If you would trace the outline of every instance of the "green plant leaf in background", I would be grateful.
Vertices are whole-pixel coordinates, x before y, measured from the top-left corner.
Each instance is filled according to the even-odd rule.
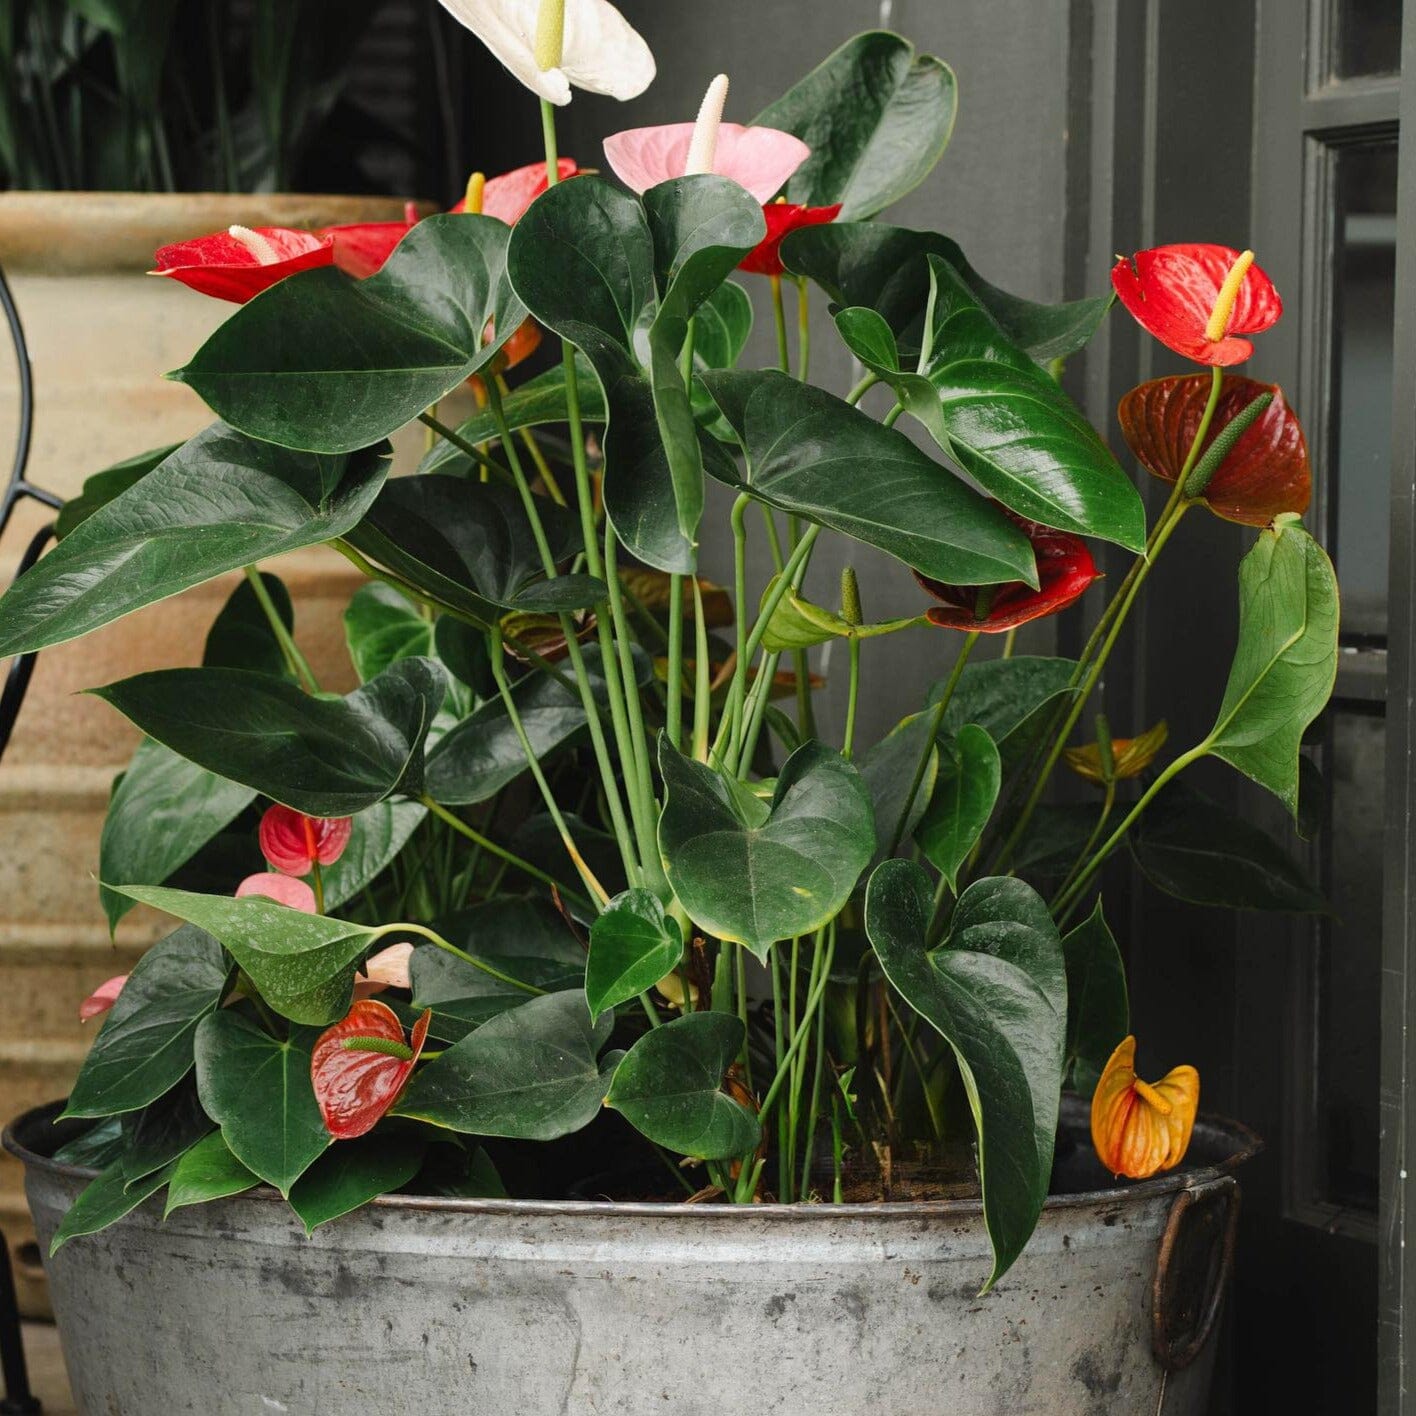
[[[1005,772],[1011,769],[1045,724],[1062,699],[1070,695],[1075,660],[1021,655],[1010,659],[974,660],[965,666],[946,710],[940,737],[953,739],[967,722],[981,726],[997,744]],[[946,681],[941,679],[931,686],[929,704],[936,704]]]
[[[239,898],[200,894],[161,887],[117,887],[128,895],[207,931],[231,953],[273,1009],[296,1022],[323,1026],[347,1013],[352,995],[353,966],[379,934],[376,928],[294,909],[260,897]]]
[[[957,903],[945,939],[937,949],[926,949],[926,933],[934,907],[929,876],[911,861],[889,860],[877,867],[868,884],[865,901],[865,928],[886,976],[898,993],[948,1041],[958,1063],[976,1128],[985,1220],[995,1256],[986,1290],[1013,1264],[1032,1232],[1049,1188],[1062,1078],[1068,996],[1062,945],[1045,903],[1029,886],[1013,878],[983,878],[967,888]]]
[[[427,814],[427,808],[420,802],[405,800],[385,800],[354,815],[350,837],[338,861],[323,868],[322,877],[326,909],[333,910],[350,900],[378,877],[399,855]]]
[[[1067,983],[1067,1031],[1065,1069],[1071,1084],[1083,1097],[1090,1097],[1112,1052],[1129,1032],[1129,1005],[1124,963],[1098,900],[1090,916],[1062,937]]]
[[[182,444],[173,444],[132,456],[86,478],[79,494],[67,500],[58,513],[55,523],[55,539],[62,540],[95,512],[113,500],[166,460]]]
[[[899,432],[885,427],[839,398],[776,371],[707,373],[702,380],[743,446],[749,468],[742,489],[768,504],[875,546],[930,577],[954,584],[985,584],[1020,580],[1036,585],[1037,571],[1028,539],[997,508],[937,464]]]
[[[679,964],[683,949],[683,937],[677,921],[668,916],[661,901],[651,891],[635,888],[613,898],[592,924],[585,978],[586,999],[591,1017],[599,1017],[603,1012],[647,990]]]
[[[525,309],[513,293],[506,272],[507,225],[493,218],[458,214],[428,216],[409,231],[377,274],[359,281],[330,266],[288,277],[238,309],[172,377],[191,386],[231,426],[280,446],[326,453],[346,452],[378,442],[414,418],[489,363],[525,318]],[[484,339],[490,321],[496,333]]]
[[[64,1216],[54,1234],[49,1249],[50,1258],[70,1240],[76,1237],[97,1232],[118,1221],[162,1188],[169,1178],[169,1169],[158,1170],[137,1184],[128,1187],[121,1159],[113,1162],[83,1190]]]
[[[371,505],[388,471],[388,447],[372,447],[351,456],[326,457],[295,453],[252,440],[219,423],[187,442],[151,472],[84,520],[0,599],[0,657],[72,640],[142,607],[255,561],[340,536],[356,524]]]
[[[194,1080],[189,1075],[175,1088],[140,1111],[126,1113],[120,1118],[124,1141],[122,1164],[129,1186],[139,1183],[147,1176],[174,1163],[216,1127],[201,1107]]]
[[[316,1033],[307,1029],[293,1028],[288,1039],[278,1040],[237,1012],[222,1009],[203,1020],[196,1038],[196,1072],[201,1101],[208,1115],[217,1122],[232,1154],[253,1173],[288,1197],[292,1185],[331,1144],[311,1083],[311,1052]]]
[[[547,1141],[580,1129],[597,1114],[609,1082],[596,1060],[614,1021],[609,1012],[593,1023],[587,1015],[583,994],[563,991],[535,998],[489,1021],[415,1073],[394,1112],[468,1134]]]
[[[411,1131],[385,1131],[334,1146],[311,1165],[290,1189],[289,1202],[310,1235],[318,1227],[353,1211],[379,1196],[399,1190],[417,1175],[427,1150],[428,1139]]]
[[[857,760],[858,769],[871,794],[877,842],[874,860],[881,859],[889,848],[906,807],[921,756],[928,750],[928,759],[917,790],[908,804],[909,810],[899,835],[901,840],[907,840],[916,828],[934,793],[941,760],[939,744],[929,745],[930,715],[921,713],[906,718]]]
[[[762,642],[767,652],[780,652],[809,647],[837,638],[849,639],[854,638],[865,639],[886,635],[928,623],[924,615],[857,625],[852,625],[838,614],[813,603],[797,592],[789,590],[780,599],[769,621]],[[764,605],[779,583],[775,575],[763,591],[762,601]]]
[[[1298,811],[1299,751],[1304,731],[1327,704],[1336,678],[1339,614],[1337,581],[1327,555],[1294,516],[1283,515],[1261,535],[1240,566],[1240,617],[1238,643],[1218,718],[1202,746],[1275,794],[1296,817]]]
[[[756,1115],[722,1090],[724,1075],[743,1048],[745,1028],[734,1014],[710,1011],[690,1013],[644,1034],[619,1063],[605,1101],[650,1140],[678,1154],[707,1159],[743,1156],[756,1149],[760,1139],[760,1127]]]
[[[103,1023],[73,1085],[64,1114],[68,1117],[102,1116],[133,1111],[151,1103],[174,1087],[193,1067],[193,1037],[200,1020],[217,1008],[226,987],[230,966],[218,942],[199,928],[185,925],[150,947],[136,965]]]
[[[289,677],[289,668],[266,614],[248,579],[243,579],[235,587],[213,622],[206,639],[202,661],[204,666],[242,669],[265,673],[275,677]],[[294,613],[289,591],[278,576],[260,571],[261,581],[285,629],[293,633]]]
[[[386,584],[377,582],[360,586],[343,615],[345,638],[350,657],[361,682],[367,682],[395,662],[407,657],[434,657],[434,625],[405,594]]]
[[[958,873],[979,840],[991,816],[1001,787],[1002,771],[999,750],[986,730],[973,723],[962,726],[951,742],[941,746],[940,764],[934,791],[915,836],[926,856],[943,874],[951,890],[958,892]]]
[[[755,118],[753,123],[793,133],[808,145],[812,153],[787,183],[787,200],[808,206],[842,205],[842,219],[853,220],[872,216],[922,183],[947,147],[957,111],[957,84],[950,66],[931,55],[920,55],[902,36],[874,30],[854,36]]]
[[[660,764],[667,795],[659,826],[659,844],[669,882],[692,919],[722,939],[742,943],[764,960],[772,942],[807,934],[833,918],[849,897],[876,848],[871,797],[857,770],[836,752],[815,741],[802,746],[784,762],[769,803],[732,788],[719,773],[680,754],[665,738],[660,745]]]
[[[432,660],[407,658],[345,697],[307,695],[292,683],[241,670],[202,668],[152,671],[93,691],[150,736],[193,762],[307,814],[325,817],[354,814],[400,790],[415,794],[421,791],[423,742],[446,690],[443,670]]]
[[[929,255],[947,260],[1009,339],[1042,365],[1083,349],[1099,327],[1115,297],[1111,294],[1053,305],[1038,303],[1010,294],[989,283],[972,267],[957,244],[945,236],[874,223],[839,221],[794,231],[781,245],[786,268],[814,280],[838,307],[866,307],[880,314],[896,337],[901,353],[913,359],[921,349],[930,289]]]
[[[203,1138],[183,1154],[174,1167],[168,1185],[164,1218],[179,1208],[239,1194],[257,1186],[261,1179],[234,1157],[219,1128]]]

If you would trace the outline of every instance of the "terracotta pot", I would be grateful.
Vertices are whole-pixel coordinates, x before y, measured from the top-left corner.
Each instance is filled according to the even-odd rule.
[[[87,476],[134,453],[182,440],[212,422],[212,415],[191,390],[160,375],[184,363],[235,307],[146,274],[159,245],[240,224],[310,226],[401,217],[402,199],[281,195],[161,195],[110,193],[0,193],[0,264],[14,293],[30,348],[37,404],[28,479],[66,498],[77,492]],[[42,653],[0,776],[0,959],[8,1006],[0,1023],[0,1115],[66,1090],[91,1038],[77,1023],[77,1005],[96,983],[128,968],[159,928],[156,918],[135,910],[111,943],[94,886],[100,830],[111,783],[135,744],[137,735],[106,706],[77,692],[146,669],[199,662],[207,627],[237,579],[234,575],[130,617],[88,638]],[[339,619],[358,578],[345,561],[323,549],[290,556],[272,567],[287,581],[297,604],[297,636],[327,688],[348,688],[353,681]],[[11,1244],[26,1310],[43,1311],[42,1275],[14,1162],[0,1157],[0,1226]],[[30,502],[16,511],[0,555],[0,586],[9,584],[24,546],[52,515]],[[0,351],[0,463],[7,473],[17,425],[18,387],[13,361],[7,348]],[[421,450],[415,435],[404,452]]]

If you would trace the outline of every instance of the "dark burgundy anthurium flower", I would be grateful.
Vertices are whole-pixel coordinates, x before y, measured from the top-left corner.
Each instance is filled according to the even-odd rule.
[[[354,1002],[348,1014],[321,1034],[312,1048],[311,1075],[314,1092],[327,1130],[335,1140],[350,1140],[368,1133],[395,1103],[411,1075],[425,1043],[432,1010],[424,1010],[407,1040],[397,1015],[386,1004],[367,998]]]
[[[278,803],[267,809],[262,818],[259,829],[259,844],[263,855],[274,869],[286,875],[301,876],[309,874],[316,864],[326,866],[335,863],[343,853],[352,832],[352,818],[320,818],[310,817]]]
[[[1075,601],[1101,575],[1086,544],[1078,537],[1028,521],[1000,508],[1027,536],[1033,547],[1040,584],[1036,590],[1022,581],[983,586],[951,585],[916,574],[917,582],[941,604],[926,611],[930,624],[971,632],[998,633],[1058,612]]]
[[[819,207],[809,207],[780,201],[766,204],[763,209],[768,235],[739,263],[739,268],[747,272],[779,277],[785,272],[780,253],[781,242],[792,232],[807,226],[830,223],[839,215],[841,204]]]
[[[1263,528],[1282,512],[1305,513],[1311,499],[1311,468],[1303,429],[1277,386],[1231,374],[1225,376],[1208,433],[1201,449],[1202,454],[1233,418],[1263,394],[1272,394],[1272,402],[1237,440],[1205,487],[1200,497],[1220,518]],[[1131,389],[1120,401],[1118,419],[1127,444],[1142,465],[1155,476],[1173,484],[1188,455],[1210,395],[1211,379],[1206,373],[1157,379]]]
[[[1252,342],[1239,336],[1266,331],[1282,316],[1282,302],[1270,278],[1253,261],[1253,253],[1213,244],[1184,244],[1159,247],[1119,258],[1112,272],[1112,284],[1125,307],[1144,328],[1174,352],[1202,364],[1228,366],[1242,363],[1253,354]]]
[[[233,224],[228,230],[164,246],[156,252],[156,268],[150,273],[170,277],[202,293],[241,304],[285,278],[302,271],[333,263],[335,241],[328,235],[278,227],[249,228]]]

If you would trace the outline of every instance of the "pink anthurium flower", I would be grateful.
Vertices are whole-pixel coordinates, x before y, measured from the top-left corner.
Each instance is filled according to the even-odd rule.
[[[308,875],[316,865],[330,866],[340,858],[352,834],[352,818],[322,818],[310,817],[277,803],[266,810],[259,826],[259,842],[262,853],[274,869],[292,877]]]
[[[536,162],[489,179],[481,187],[480,205],[470,208],[484,215],[494,217],[509,225],[515,225],[537,197],[548,189],[546,162]],[[559,180],[565,180],[578,174],[580,169],[574,158],[559,157],[557,167]],[[464,196],[450,209],[453,214],[465,214],[469,209],[468,197]]]
[[[238,885],[234,893],[237,898],[264,897],[293,909],[312,914],[317,913],[315,897],[312,888],[302,880],[289,875],[263,871],[247,877]]]
[[[86,1022],[105,1013],[112,1008],[128,979],[129,975],[123,974],[108,979],[92,992],[79,1006],[79,1018],[81,1022]]]
[[[150,274],[169,276],[205,294],[241,304],[294,273],[330,264],[335,259],[334,240],[327,235],[279,227],[250,228],[234,225],[224,231],[164,246],[156,252],[156,267]]]
[[[407,1042],[398,1016],[384,1003],[366,999],[355,1001],[346,1017],[322,1033],[313,1046],[311,1061],[312,1084],[325,1126],[335,1140],[353,1139],[368,1133],[394,1104],[411,1075],[426,1040],[432,1010],[426,1010],[414,1026]]]
[[[794,231],[807,226],[830,223],[838,216],[842,208],[841,204],[819,207],[811,207],[779,201],[765,203],[763,210],[767,228],[767,237],[739,263],[739,268],[746,272],[780,277],[785,270],[780,253],[782,241]]]
[[[355,976],[354,995],[355,999],[372,997],[388,988],[411,989],[410,963],[414,946],[409,941],[389,946],[370,957],[365,963],[364,970]]]
[[[560,106],[570,102],[572,87],[622,100],[632,99],[646,90],[655,77],[655,59],[644,40],[608,0],[440,0],[446,10],[481,41],[519,82],[543,99]]]
[[[763,204],[769,203],[806,159],[811,149],[795,135],[765,127],[749,127],[720,121],[729,85],[725,75],[716,77],[705,96],[697,121],[626,130],[605,139],[604,150],[608,163],[623,183],[638,195],[663,182],[687,175],[710,172],[734,180]]]

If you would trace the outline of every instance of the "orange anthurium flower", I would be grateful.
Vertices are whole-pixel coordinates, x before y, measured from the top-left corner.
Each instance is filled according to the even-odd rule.
[[[278,803],[266,809],[259,827],[259,844],[263,855],[274,869],[286,875],[301,876],[309,874],[317,863],[324,867],[339,860],[352,834],[352,818],[322,818],[310,817]]]
[[[1111,740],[1112,766],[1109,779],[1114,782],[1136,777],[1149,766],[1168,737],[1168,726],[1165,720],[1161,721],[1135,738],[1117,738]],[[1100,747],[1096,742],[1064,750],[1068,767],[1088,781],[1104,786],[1109,778],[1102,764]]]
[[[1178,1165],[1188,1149],[1199,1100],[1199,1074],[1193,1066],[1177,1066],[1158,1082],[1150,1085],[1137,1077],[1134,1065],[1136,1040],[1130,1035],[1119,1044],[1108,1061],[1093,1096],[1091,1111],[1092,1140],[1099,1158],[1112,1174],[1141,1180]]]
[[[426,1010],[413,1027],[409,1041],[405,1041],[403,1027],[394,1011],[381,1002],[365,999],[354,1002],[347,1016],[320,1034],[312,1049],[311,1070],[313,1089],[328,1132],[337,1140],[349,1140],[368,1133],[394,1104],[411,1075],[426,1040],[432,1010]]]

